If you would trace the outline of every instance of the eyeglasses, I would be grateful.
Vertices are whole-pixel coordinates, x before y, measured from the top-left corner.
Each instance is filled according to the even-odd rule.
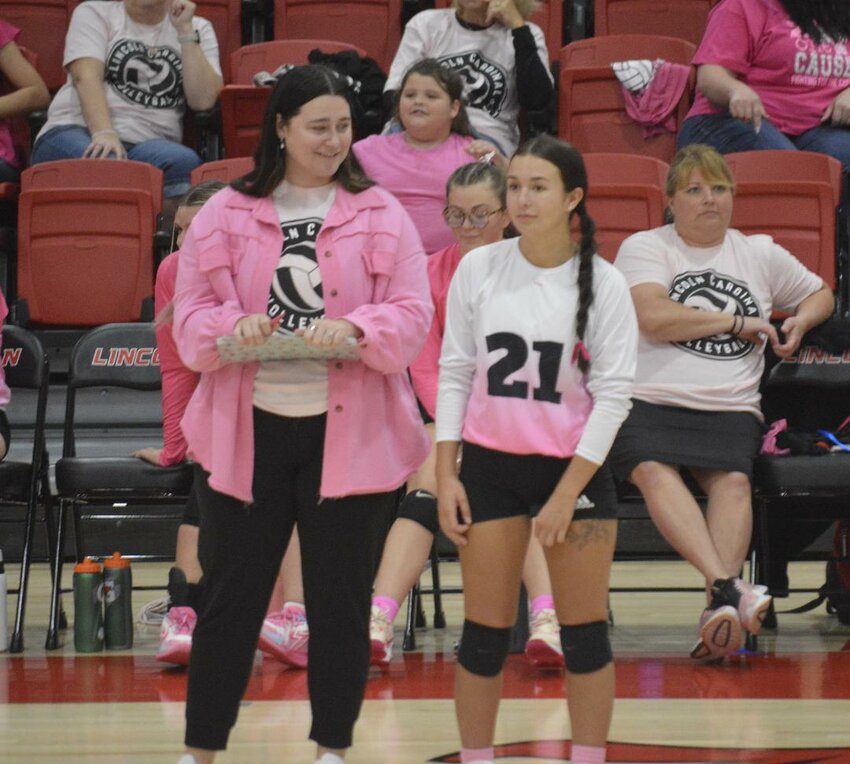
[[[475,228],[482,229],[487,226],[491,217],[496,214],[503,211],[503,207],[490,211],[483,205],[475,207],[468,213],[457,207],[448,207],[443,210],[443,216],[447,225],[452,228],[461,228],[468,217],[470,225]]]

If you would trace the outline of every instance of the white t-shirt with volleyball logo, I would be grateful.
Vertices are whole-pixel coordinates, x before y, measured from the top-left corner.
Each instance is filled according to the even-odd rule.
[[[690,247],[680,238],[671,224],[660,228],[630,236],[621,246],[614,265],[625,275],[630,287],[655,282],[666,289],[670,299],[692,308],[727,313],[733,315],[769,319],[773,311],[793,312],[802,301],[822,287],[823,281],[767,235],[745,235],[731,228],[720,246],[708,248]],[[688,341],[666,342],[651,341],[641,332],[634,397],[655,404],[679,406],[700,410],[749,412],[761,418],[758,389],[763,367],[763,347],[727,333]]]
[[[463,27],[452,8],[421,11],[408,22],[390,69],[385,90],[398,90],[406,70],[415,63],[430,57],[461,75],[465,83],[464,98],[473,130],[482,137],[492,140],[508,156],[516,149],[520,138],[518,125],[519,105],[517,90],[514,43],[511,30],[499,23],[482,30]],[[543,31],[535,24],[527,23],[535,39],[540,57],[548,72],[548,55]]]
[[[595,256],[593,263],[593,301],[589,310],[584,342],[590,356],[590,372],[582,374],[574,361],[579,260],[576,256],[558,267],[542,268],[532,264],[523,256],[518,239],[510,239],[475,249],[461,259],[449,289],[440,365],[436,425],[436,441],[466,440],[484,447],[516,454],[535,454],[565,458],[577,455],[601,465],[630,407],[631,383],[634,375],[638,328],[625,279],[610,264]]]
[[[281,223],[283,242],[280,258],[270,286],[267,312],[272,319],[280,319],[278,332],[291,336],[299,328],[305,329],[315,320],[322,318],[325,312],[321,277],[316,254],[316,238],[335,198],[336,184],[310,188],[295,187],[284,180],[274,191],[273,200]],[[255,378],[253,404],[260,409],[282,416],[299,417],[318,415],[327,410],[328,381],[327,362],[319,360],[263,361]]]
[[[158,25],[146,25],[135,22],[127,14],[123,3],[112,0],[87,0],[74,10],[67,33],[63,61],[64,67],[81,58],[93,58],[105,64],[105,95],[113,127],[123,142],[135,144],[158,137],[180,142],[182,137],[182,118],[185,110],[181,50],[177,32],[167,15]],[[86,126],[78,93],[69,76],[50,104],[47,121],[39,135],[62,125]],[[213,27],[209,21],[195,16],[192,27],[199,32],[201,49],[214,70],[220,74],[219,51]]]

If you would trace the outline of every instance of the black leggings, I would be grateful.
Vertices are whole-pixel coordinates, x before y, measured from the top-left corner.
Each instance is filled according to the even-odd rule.
[[[296,521],[299,529],[306,608],[310,632],[308,655],[308,683],[313,720],[309,737],[327,748],[348,748],[361,705],[369,668],[369,619],[372,585],[386,535],[395,513],[398,491],[318,501],[326,417],[285,418],[254,409],[255,459],[253,486],[254,503],[249,505],[209,488],[207,473],[198,469],[194,480],[201,513],[199,557],[204,573],[204,587],[193,642],[188,678],[186,746],[210,750],[224,750],[250,676],[259,634],[284,553]]]

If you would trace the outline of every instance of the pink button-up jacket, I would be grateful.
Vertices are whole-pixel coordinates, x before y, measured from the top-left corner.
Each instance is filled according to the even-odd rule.
[[[397,201],[377,186],[353,195],[338,185],[334,202],[318,235],[316,245],[327,318],[345,318],[361,329],[360,360],[328,362],[328,415],[320,493],[323,498],[395,490],[421,465],[430,449],[406,370],[422,348],[433,312],[426,273],[426,260],[416,229]],[[239,318],[266,311],[269,290],[284,239],[271,197],[254,198],[228,188],[216,194],[195,217],[181,248],[175,298],[174,338],[184,363],[202,375],[182,421],[190,456],[210,473],[210,487],[245,502],[251,502],[254,453],[252,399],[258,364],[221,364],[216,345],[217,338],[232,333]]]

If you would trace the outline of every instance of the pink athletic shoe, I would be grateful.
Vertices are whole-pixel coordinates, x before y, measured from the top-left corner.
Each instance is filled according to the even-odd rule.
[[[160,644],[156,657],[157,661],[186,666],[189,663],[192,643],[192,636],[197,620],[196,612],[190,607],[172,607],[165,615],[161,627]]]
[[[261,651],[288,665],[298,668],[306,668],[308,661],[309,628],[304,607],[299,603],[286,603],[281,611],[267,615],[263,623],[258,645]]]

